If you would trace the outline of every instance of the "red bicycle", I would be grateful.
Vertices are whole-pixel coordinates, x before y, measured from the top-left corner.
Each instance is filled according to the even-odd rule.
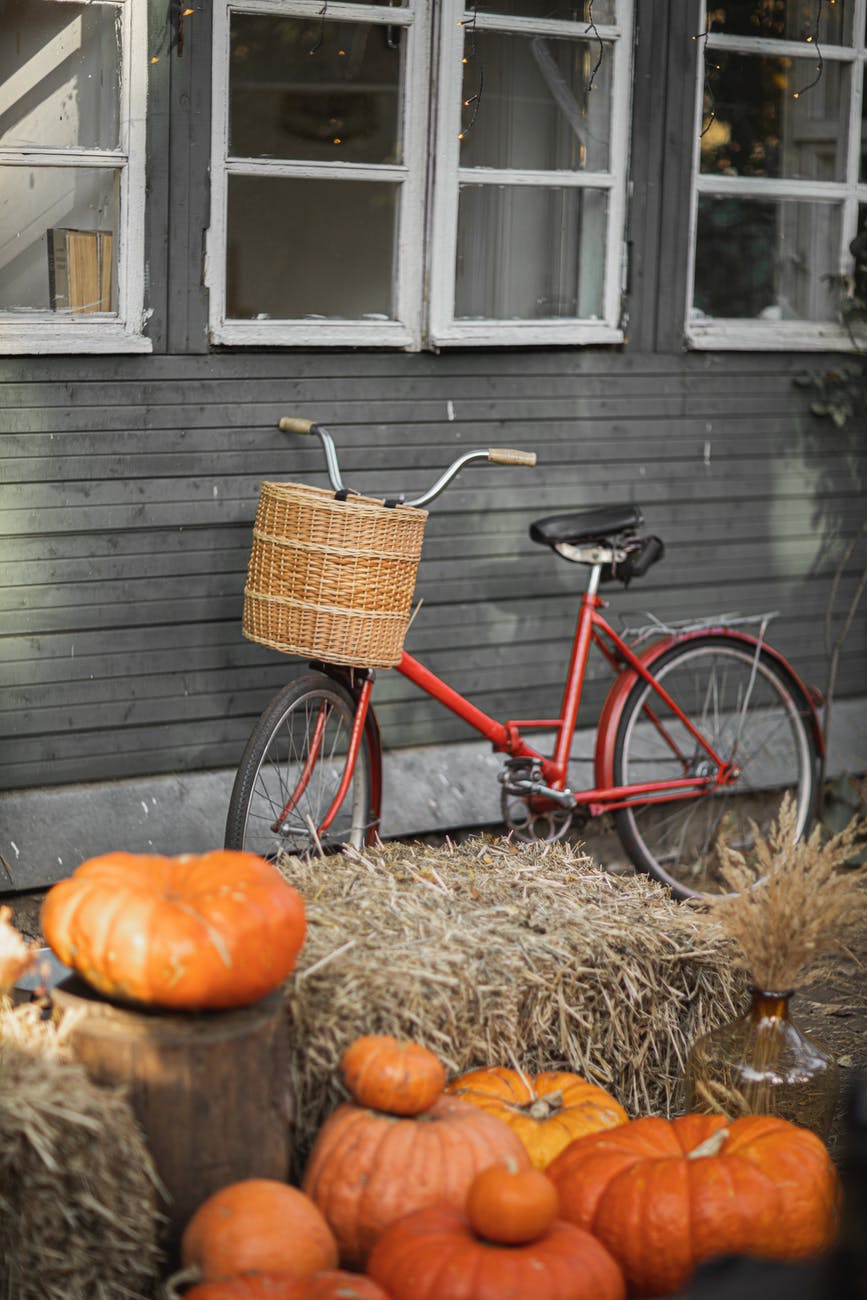
[[[609,813],[630,861],[684,898],[723,891],[717,850],[721,841],[742,851],[775,819],[787,790],[796,798],[798,836],[810,829],[814,811],[823,738],[812,695],[783,655],[764,638],[726,620],[664,629],[650,644],[630,643],[606,621],[598,588],[605,581],[638,579],[663,556],[661,540],[638,534],[644,519],[633,503],[588,509],[541,519],[530,525],[531,539],[590,571],[581,601],[558,717],[497,721],[404,651],[395,669],[461,719],[506,757],[501,775],[503,822],[521,840],[557,840],[579,819]],[[241,759],[228,810],[225,845],[270,856],[327,852],[349,845],[359,848],[376,837],[382,802],[382,753],[379,730],[371,700],[376,671],[312,660],[312,672],[290,682],[277,693],[256,724]],[[573,789],[568,776],[590,646],[606,658],[615,676],[596,725],[593,786]],[[467,463],[483,459],[533,465],[533,453],[472,451],[457,459],[427,492],[405,505],[420,507],[434,500]],[[346,493],[333,441],[326,429],[308,421],[283,419],[282,429],[318,435],[334,492]]]

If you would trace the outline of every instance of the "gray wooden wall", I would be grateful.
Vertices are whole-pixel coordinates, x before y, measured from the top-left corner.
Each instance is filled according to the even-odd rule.
[[[325,483],[319,445],[285,437],[274,426],[283,413],[316,417],[335,431],[347,481],[364,492],[415,493],[460,450],[509,444],[538,452],[537,470],[471,466],[431,511],[417,593],[424,600],[407,647],[495,716],[538,716],[556,712],[583,571],[530,542],[526,530],[534,517],[603,502],[637,501],[667,546],[666,559],[627,591],[611,586],[614,615],[639,624],[648,608],[663,619],[780,610],[771,635],[808,681],[825,682],[823,618],[841,542],[858,530],[865,510],[856,475],[859,439],[809,415],[807,394],[791,381],[805,366],[803,357],[653,354],[567,350],[406,356],[364,353],[17,359],[0,362],[0,427],[2,431],[0,789],[12,789],[234,765],[255,716],[296,664],[244,640],[240,626],[244,573],[259,484],[266,477]],[[391,746],[471,738],[473,733],[392,672],[382,672],[376,689],[386,742]],[[863,694],[867,609],[862,609],[845,645],[838,686],[840,696]],[[841,608],[854,589],[857,560],[839,586]],[[601,679],[588,694],[587,722],[600,702]]]

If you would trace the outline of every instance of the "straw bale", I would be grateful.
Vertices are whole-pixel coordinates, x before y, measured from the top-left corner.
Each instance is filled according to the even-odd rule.
[[[531,1072],[557,1068],[573,1070],[611,1091],[630,1114],[670,1114],[680,1105],[679,1082],[689,1046],[694,1037],[735,1014],[744,981],[734,970],[727,941],[690,906],[673,901],[667,889],[646,878],[611,876],[575,847],[564,844],[530,846],[484,835],[446,848],[397,844],[315,860],[283,859],[280,869],[306,900],[309,933],[287,996],[291,1040],[290,1081],[296,1100],[296,1163],[301,1166],[317,1128],[343,1095],[336,1068],[343,1048],[358,1034],[378,1032],[416,1038],[438,1053],[452,1074],[487,1064],[513,1065]]]
[[[0,1002],[0,1297],[4,1300],[128,1300],[154,1295],[159,1269],[157,1192],[152,1163],[128,1102],[119,1090],[99,1088],[88,1079],[82,1067],[65,1056],[64,1034],[42,1018],[37,1004],[15,1008],[5,999]]]

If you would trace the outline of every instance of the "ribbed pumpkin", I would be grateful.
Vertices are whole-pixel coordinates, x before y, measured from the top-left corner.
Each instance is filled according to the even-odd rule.
[[[559,1152],[577,1137],[627,1122],[629,1117],[617,1101],[605,1090],[574,1073],[549,1071],[530,1076],[506,1067],[489,1067],[468,1072],[447,1084],[446,1091],[462,1098],[503,1120],[512,1127],[525,1146],[535,1167],[544,1170]]]
[[[466,1213],[435,1206],[404,1217],[385,1229],[372,1251],[367,1272],[385,1288],[392,1300],[623,1300],[625,1289],[621,1271],[604,1247],[589,1234],[556,1218],[556,1193],[546,1194],[547,1175],[532,1168],[521,1171],[496,1167],[480,1173],[470,1186]]]
[[[746,1116],[730,1122],[720,1115],[690,1115],[671,1120],[649,1117],[576,1140],[555,1159],[546,1171],[557,1187],[561,1217],[595,1234],[622,1266],[631,1293],[637,1296],[663,1296],[682,1289],[701,1260],[727,1253],[795,1259],[816,1255],[832,1244],[836,1230],[839,1191],[836,1172],[824,1145],[814,1134],[787,1121],[769,1116]]]
[[[518,1137],[501,1121],[458,1098],[441,1095],[429,1109],[413,1117],[399,1117],[348,1103],[338,1107],[319,1130],[301,1185],[322,1212],[338,1242],[342,1265],[351,1268],[362,1268],[373,1245],[386,1226],[410,1212],[436,1203],[462,1208],[473,1176],[488,1166],[512,1157],[520,1167],[529,1167],[529,1159]]]
[[[386,1035],[367,1035],[355,1039],[344,1052],[339,1065],[343,1080],[356,1103],[385,1112],[406,1116],[417,1114],[429,1108],[442,1092],[445,1084],[445,1070],[439,1058],[423,1045]]]
[[[390,1300],[386,1292],[370,1278],[340,1270],[330,1270],[300,1277],[279,1273],[251,1273],[218,1282],[200,1284],[184,1294],[184,1300]]]
[[[305,911],[301,897],[269,862],[251,853],[221,850],[204,854],[173,857],[116,852],[88,860],[47,893],[40,918],[47,943],[61,960],[107,997],[173,1009],[193,1010],[240,1007],[261,999],[279,986],[293,968],[305,936]]]
[[[267,1179],[247,1179],[230,1184],[214,1193],[197,1208],[184,1229],[181,1241],[181,1265],[188,1280],[211,1282],[235,1278],[247,1272],[282,1273],[298,1276],[336,1269],[338,1261],[337,1244],[320,1211],[301,1191],[277,1180]]]

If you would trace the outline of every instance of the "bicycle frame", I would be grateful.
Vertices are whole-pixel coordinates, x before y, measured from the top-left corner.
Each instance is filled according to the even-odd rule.
[[[696,797],[714,788],[731,784],[738,778],[738,768],[722,760],[676,702],[655,679],[649,667],[636,655],[598,611],[605,606],[592,583],[582,599],[560,714],[558,718],[516,719],[501,723],[481,711],[405,651],[396,667],[399,672],[461,718],[492,744],[495,751],[537,762],[549,793],[562,792],[564,805],[586,806],[592,815],[651,798],[662,801]],[[627,669],[645,680],[707,756],[715,772],[662,782],[650,782],[619,786],[603,784],[575,792],[566,790],[566,778],[591,644],[595,644],[617,673]],[[522,729],[541,729],[557,732],[553,754],[549,758],[523,738]],[[690,761],[650,709],[646,709],[649,720],[656,726],[686,770]],[[597,781],[605,751],[604,744],[597,746]]]
[[[660,802],[697,798],[711,790],[733,784],[740,774],[736,765],[723,761],[679,705],[656,680],[649,663],[661,647],[653,647],[642,656],[636,655],[599,612],[606,603],[596,594],[601,570],[594,568],[580,607],[560,714],[557,718],[515,719],[502,723],[478,708],[405,650],[395,669],[470,726],[500,752],[537,763],[541,776],[538,798],[569,807],[585,806],[593,816],[650,799]],[[624,697],[622,685],[631,686],[638,676],[645,681],[706,755],[709,771],[677,779],[615,786],[605,776],[610,764],[610,743],[617,719],[616,702]],[[566,788],[566,778],[591,644],[598,648],[617,675],[600,717],[596,755],[596,786],[574,792]],[[318,831],[323,834],[333,822],[348,787],[365,730],[372,683],[368,676],[357,696],[357,709],[348,750],[343,779]],[[522,728],[556,732],[553,754],[549,757],[523,739]],[[656,727],[686,771],[691,762],[649,706],[644,706],[649,721]],[[292,811],[308,782],[305,772],[277,824]],[[759,648],[757,639],[737,632],[734,638]],[[316,761],[312,750],[309,767]]]

